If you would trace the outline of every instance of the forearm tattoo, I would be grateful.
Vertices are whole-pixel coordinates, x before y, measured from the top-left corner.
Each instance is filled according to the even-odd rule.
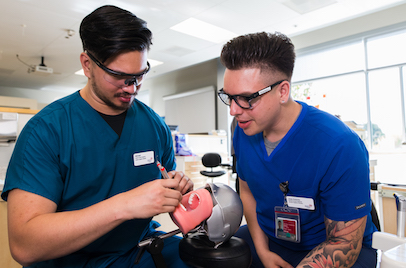
[[[363,235],[366,223],[366,217],[350,221],[333,221],[325,218],[327,237],[326,241],[322,243],[312,250],[302,261],[298,267],[309,268],[331,268],[352,267],[356,261],[361,250],[362,246]]]

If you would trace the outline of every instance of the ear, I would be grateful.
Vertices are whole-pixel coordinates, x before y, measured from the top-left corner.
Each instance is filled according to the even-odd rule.
[[[83,70],[86,77],[90,78],[91,77],[90,73],[91,65],[91,61],[89,57],[86,53],[82,52],[80,55],[80,60],[82,67]]]
[[[290,83],[289,81],[285,81],[281,83],[279,91],[280,93],[280,101],[281,103],[285,103],[288,102],[290,95]]]

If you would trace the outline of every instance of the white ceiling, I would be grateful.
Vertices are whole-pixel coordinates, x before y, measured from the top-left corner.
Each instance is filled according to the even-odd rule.
[[[153,44],[148,58],[164,62],[164,64],[154,67],[148,77],[156,76],[218,57],[223,44],[216,44],[170,30],[172,26],[192,17],[228,30],[238,35],[261,31],[279,31],[291,37],[381,10],[405,3],[405,0],[142,0],[113,0],[109,1],[97,0],[0,0],[0,87],[10,87],[62,91],[73,91],[83,87],[87,79],[73,74],[80,69],[79,55],[82,49],[78,31],[81,20],[97,7],[107,4],[112,4],[131,11],[147,22],[154,35]],[[41,61],[41,56],[45,56],[45,64],[56,72],[48,77],[26,72],[29,68],[17,59],[16,54],[29,65],[38,65]],[[67,28],[77,32],[71,37],[67,38]]]

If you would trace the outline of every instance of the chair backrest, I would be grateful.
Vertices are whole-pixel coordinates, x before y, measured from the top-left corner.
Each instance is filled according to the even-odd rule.
[[[211,171],[203,170],[200,171],[200,175],[201,174],[205,176],[210,177],[212,178],[221,176],[225,174],[227,172],[223,171],[225,170],[213,171],[213,168],[221,166],[221,161],[222,163],[221,156],[217,153],[207,153],[205,154],[204,154],[201,160],[204,167],[205,166],[207,168],[211,168]]]
[[[205,167],[209,167],[211,168],[219,166],[221,163],[221,156],[217,153],[206,153],[202,158],[202,163]]]

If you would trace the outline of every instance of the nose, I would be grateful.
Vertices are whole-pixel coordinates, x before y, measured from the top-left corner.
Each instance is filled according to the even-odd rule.
[[[131,85],[122,87],[122,90],[127,93],[130,94],[134,94],[136,92],[136,88],[135,84],[133,84]]]
[[[241,114],[243,109],[238,105],[237,104],[234,99],[232,99],[230,105],[230,114],[231,116],[235,116]]]

